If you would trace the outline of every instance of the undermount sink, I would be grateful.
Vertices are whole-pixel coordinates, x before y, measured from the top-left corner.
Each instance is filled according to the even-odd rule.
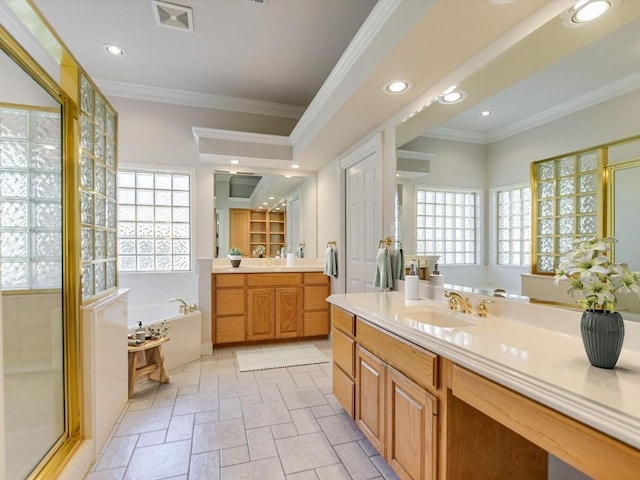
[[[422,307],[399,307],[391,310],[396,316],[401,317],[421,323],[437,327],[448,328],[454,328],[476,326],[480,324],[476,318],[469,315],[458,312],[443,310],[438,310]]]

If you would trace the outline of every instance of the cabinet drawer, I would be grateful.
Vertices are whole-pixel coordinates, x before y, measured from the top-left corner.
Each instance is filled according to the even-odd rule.
[[[245,311],[245,292],[244,288],[234,288],[232,289],[217,289],[215,292],[215,315],[244,315]]]
[[[355,385],[353,380],[351,380],[334,362],[333,367],[332,383],[333,385],[333,394],[352,419],[354,418]]]
[[[214,331],[215,335],[214,339],[214,343],[219,344],[241,342],[245,341],[245,316],[230,316],[228,317],[222,317],[216,318]]]
[[[328,310],[323,312],[308,312],[304,313],[303,336],[307,337],[310,336],[325,336],[329,334],[329,314]]]
[[[245,274],[214,274],[214,283],[215,287],[243,287],[245,283]]]
[[[344,372],[352,378],[355,377],[355,365],[354,365],[356,342],[341,332],[334,328],[331,340],[333,343],[333,359],[334,363],[337,363]]]
[[[247,286],[281,286],[302,285],[302,273],[276,273],[272,274],[266,273],[265,274],[259,273],[247,275]]]
[[[351,314],[333,305],[331,309],[332,314],[332,318],[333,326],[353,336],[355,335],[355,317]]]
[[[307,284],[325,285],[329,285],[330,278],[321,272],[306,272],[302,275],[304,275],[304,283]]]
[[[358,318],[357,323],[357,342],[368,350],[424,388],[431,389],[437,388],[437,364],[438,356],[398,338]]]
[[[325,301],[329,294],[328,287],[326,286],[304,286],[304,310],[327,310],[329,304]]]

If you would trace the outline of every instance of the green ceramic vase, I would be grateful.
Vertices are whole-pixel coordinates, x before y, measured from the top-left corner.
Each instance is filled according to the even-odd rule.
[[[583,312],[581,323],[581,333],[586,353],[591,364],[597,367],[610,369],[614,368],[617,362],[622,348],[624,337],[624,323],[621,315],[617,312],[610,313],[602,310],[587,310]]]

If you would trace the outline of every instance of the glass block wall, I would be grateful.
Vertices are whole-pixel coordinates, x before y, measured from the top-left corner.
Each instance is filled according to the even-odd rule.
[[[62,288],[62,207],[61,202],[62,182],[60,113],[28,109],[0,107],[0,249],[1,267],[0,280],[3,290],[14,290]]]
[[[600,218],[598,214],[598,195],[601,164],[599,160],[599,149],[588,152],[535,163],[533,171],[536,194],[535,208],[536,218],[536,242],[535,261],[533,265],[533,273],[553,273],[564,257],[564,254],[572,248],[574,240],[596,236],[599,230]]]
[[[417,200],[416,233],[417,237],[416,254],[421,255],[440,255],[439,263],[448,265],[459,264],[472,264],[476,263],[477,196],[476,192],[445,191],[417,189]]]
[[[85,77],[81,75],[80,90],[80,104],[81,108],[80,129],[81,163],[80,178],[81,212],[82,296],[84,300],[113,288],[117,285],[116,261],[116,116],[102,97]]]
[[[530,236],[531,210],[530,187],[516,187],[505,190],[497,191],[497,264],[504,265],[522,266],[530,264]]]

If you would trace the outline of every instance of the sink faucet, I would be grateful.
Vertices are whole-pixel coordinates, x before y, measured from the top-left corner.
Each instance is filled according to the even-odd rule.
[[[462,296],[456,292],[450,291],[445,291],[444,296],[449,299],[449,309],[461,311],[463,313],[471,313],[471,310],[468,297],[466,298]]]
[[[477,306],[475,316],[483,318],[487,316],[487,311],[486,304],[493,303],[494,303],[494,301],[490,299],[482,299]]]
[[[185,314],[193,312],[197,310],[197,306],[195,302],[191,305],[187,304],[187,302],[181,298],[177,297],[175,297],[171,299],[170,298],[169,302],[175,302],[180,303],[180,305],[179,310],[181,314]]]

